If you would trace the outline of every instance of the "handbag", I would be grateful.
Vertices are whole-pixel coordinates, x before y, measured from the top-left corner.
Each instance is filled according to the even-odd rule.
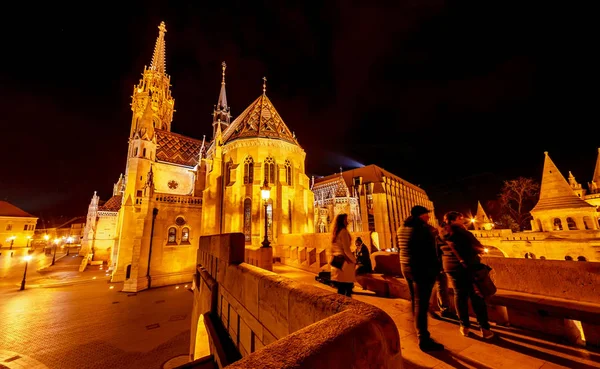
[[[343,266],[345,261],[345,256],[343,255],[334,255],[332,260],[330,263],[331,266],[336,268],[338,269],[342,269]]]
[[[452,242],[447,240],[447,243],[455,257],[459,260],[460,264],[465,268],[469,277],[472,281],[474,289],[476,294],[484,299],[488,299],[497,293],[497,288],[490,276],[490,272],[492,268],[485,264],[479,263],[470,268],[463,262],[456,251]]]

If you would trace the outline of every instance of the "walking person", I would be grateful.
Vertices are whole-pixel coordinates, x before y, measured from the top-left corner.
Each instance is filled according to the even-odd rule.
[[[450,278],[454,289],[455,304],[460,322],[460,333],[465,336],[469,336],[470,328],[468,301],[470,300],[482,333],[482,338],[491,339],[495,335],[490,329],[486,302],[481,296],[477,294],[473,285],[472,271],[476,270],[481,263],[479,255],[483,253],[483,246],[465,226],[465,220],[463,214],[452,210],[444,216],[447,233],[445,237],[446,243],[442,248],[443,254],[443,268]]]
[[[409,287],[416,330],[420,349],[425,352],[443,350],[444,346],[431,338],[428,329],[428,320],[429,303],[434,285],[440,269],[439,262],[436,251],[436,244],[435,229],[428,223],[430,210],[422,206],[416,205],[411,210],[411,215],[405,221],[403,226],[398,229],[397,235],[401,269]]]
[[[350,297],[354,286],[355,278],[356,258],[350,247],[351,243],[351,235],[347,229],[348,221],[347,214],[338,214],[335,221],[335,225],[333,230],[330,261],[331,269],[331,280],[334,281],[340,294]],[[344,261],[340,264],[336,264],[336,259]]]

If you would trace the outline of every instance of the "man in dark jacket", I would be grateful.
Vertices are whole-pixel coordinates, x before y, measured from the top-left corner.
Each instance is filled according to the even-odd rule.
[[[428,310],[433,287],[440,270],[440,266],[437,254],[435,230],[428,222],[430,217],[430,210],[418,205],[411,208],[411,216],[406,219],[403,226],[398,229],[397,235],[401,269],[409,288],[415,321],[415,326],[419,342],[419,346],[422,351],[436,351],[443,350],[444,346],[434,341],[430,336],[428,329]]]

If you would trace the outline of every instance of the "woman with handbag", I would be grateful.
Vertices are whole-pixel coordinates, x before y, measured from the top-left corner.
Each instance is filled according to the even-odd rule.
[[[332,236],[332,243],[330,251],[331,279],[337,285],[338,293],[347,296],[351,296],[352,290],[354,286],[355,278],[355,272],[356,258],[350,247],[351,243],[351,236],[347,228],[348,223],[347,214],[339,214],[336,218]]]
[[[490,329],[486,302],[474,285],[474,274],[483,267],[479,256],[483,251],[483,247],[473,234],[466,229],[464,215],[459,212],[452,211],[444,215],[445,228],[444,226],[446,245],[442,246],[442,259],[444,272],[450,277],[454,290],[455,304],[460,322],[460,333],[464,336],[468,336],[470,327],[468,301],[470,300],[482,333],[482,338],[491,339],[495,335]]]

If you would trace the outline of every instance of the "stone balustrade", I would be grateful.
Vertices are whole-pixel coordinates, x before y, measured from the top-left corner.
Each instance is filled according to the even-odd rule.
[[[202,206],[202,197],[196,197],[180,195],[175,195],[155,194],[155,201],[159,202],[170,203],[174,203],[191,206]]]
[[[240,233],[201,237],[198,252],[198,270],[194,282],[194,304],[192,320],[191,358],[200,359],[195,354],[203,351],[202,347],[205,331],[202,322],[207,322],[210,351],[218,367],[243,368],[292,368],[331,369],[357,367],[382,368],[402,368],[399,334],[393,320],[383,311],[375,307],[314,286],[303,284],[243,262],[245,258],[244,236]],[[227,355],[227,347],[233,347],[242,359],[236,361],[236,353]],[[210,334],[219,330],[227,334]]]

